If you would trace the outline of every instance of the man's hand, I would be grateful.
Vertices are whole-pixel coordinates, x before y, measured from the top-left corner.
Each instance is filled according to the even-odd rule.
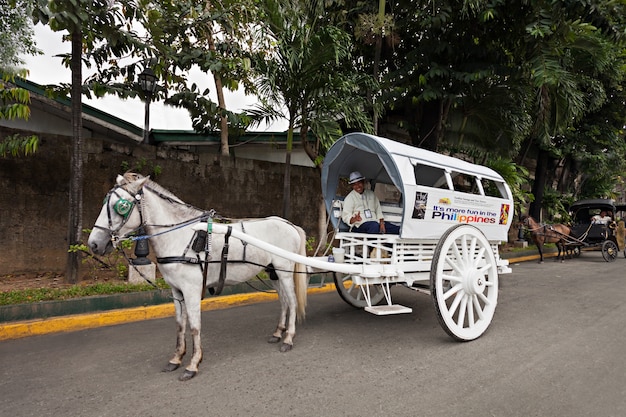
[[[356,222],[360,222],[362,219],[359,211],[354,215],[352,216],[350,220],[350,224],[354,224]]]
[[[385,223],[383,219],[381,219],[379,225],[380,223],[379,229],[381,234],[385,234],[386,232]]]

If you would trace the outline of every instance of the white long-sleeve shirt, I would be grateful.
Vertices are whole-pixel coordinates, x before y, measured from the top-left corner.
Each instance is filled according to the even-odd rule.
[[[377,222],[384,218],[380,202],[372,190],[364,190],[362,194],[360,194],[353,190],[348,194],[344,200],[342,215],[342,220],[349,226],[358,227],[362,224],[368,221],[375,221]],[[362,219],[351,224],[350,223],[350,219],[359,211]],[[372,217],[367,219],[366,215],[366,210],[370,210]]]

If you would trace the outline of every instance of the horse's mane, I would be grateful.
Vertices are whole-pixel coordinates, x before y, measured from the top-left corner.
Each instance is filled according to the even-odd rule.
[[[143,187],[147,187],[170,200],[180,203],[180,206],[177,207],[177,216],[183,217],[195,216],[199,214],[197,213],[203,211],[183,201],[173,193],[157,183],[153,181],[147,176],[147,180]],[[126,172],[123,176],[125,180],[129,183],[146,178],[146,177],[140,174],[131,172]]]

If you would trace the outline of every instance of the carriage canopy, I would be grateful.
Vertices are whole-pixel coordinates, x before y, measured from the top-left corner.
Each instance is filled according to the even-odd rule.
[[[382,184],[395,187],[398,197],[394,201],[380,200],[385,212],[385,206],[396,206],[399,215],[396,220],[401,226],[400,236],[404,238],[437,239],[453,224],[466,223],[477,226],[489,240],[505,241],[513,216],[513,203],[510,189],[499,174],[486,167],[391,140],[363,133],[350,133],[340,138],[327,152],[322,169],[322,190],[327,211],[335,228],[340,228],[341,219],[333,214],[333,203],[345,197],[337,194],[340,182],[353,171],[361,172],[374,190]]]
[[[574,202],[570,207],[569,210],[572,221],[576,224],[581,224],[590,223],[593,216],[598,214],[602,211],[606,211],[609,216],[614,220],[622,220],[626,211],[626,203],[617,203],[611,199],[586,199]]]

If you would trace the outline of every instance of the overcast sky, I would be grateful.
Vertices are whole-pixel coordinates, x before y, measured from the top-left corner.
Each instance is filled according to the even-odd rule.
[[[60,58],[54,55],[69,53],[71,48],[70,42],[62,42],[62,32],[53,32],[46,26],[40,24],[35,26],[35,35],[38,48],[42,50],[45,54],[37,56],[24,56],[26,67],[30,72],[29,80],[39,84],[58,84],[71,82],[71,71],[64,67]],[[112,96],[107,96],[103,98],[89,100],[83,96],[83,102],[100,110],[104,111],[143,128],[144,120],[144,103],[138,99],[132,99],[122,100]],[[152,102],[150,109],[150,129],[192,130],[191,121],[186,110],[166,106],[161,102]],[[232,93],[225,90],[227,107],[234,111],[238,111],[249,108],[257,101],[255,97],[247,96],[241,92]],[[212,99],[217,102],[212,77],[197,70],[190,75],[191,79],[199,85],[201,89],[210,88]],[[287,121],[279,121],[269,127],[263,126],[257,127],[255,131],[284,131],[287,127]],[[83,79],[92,74],[89,69],[83,69]]]

